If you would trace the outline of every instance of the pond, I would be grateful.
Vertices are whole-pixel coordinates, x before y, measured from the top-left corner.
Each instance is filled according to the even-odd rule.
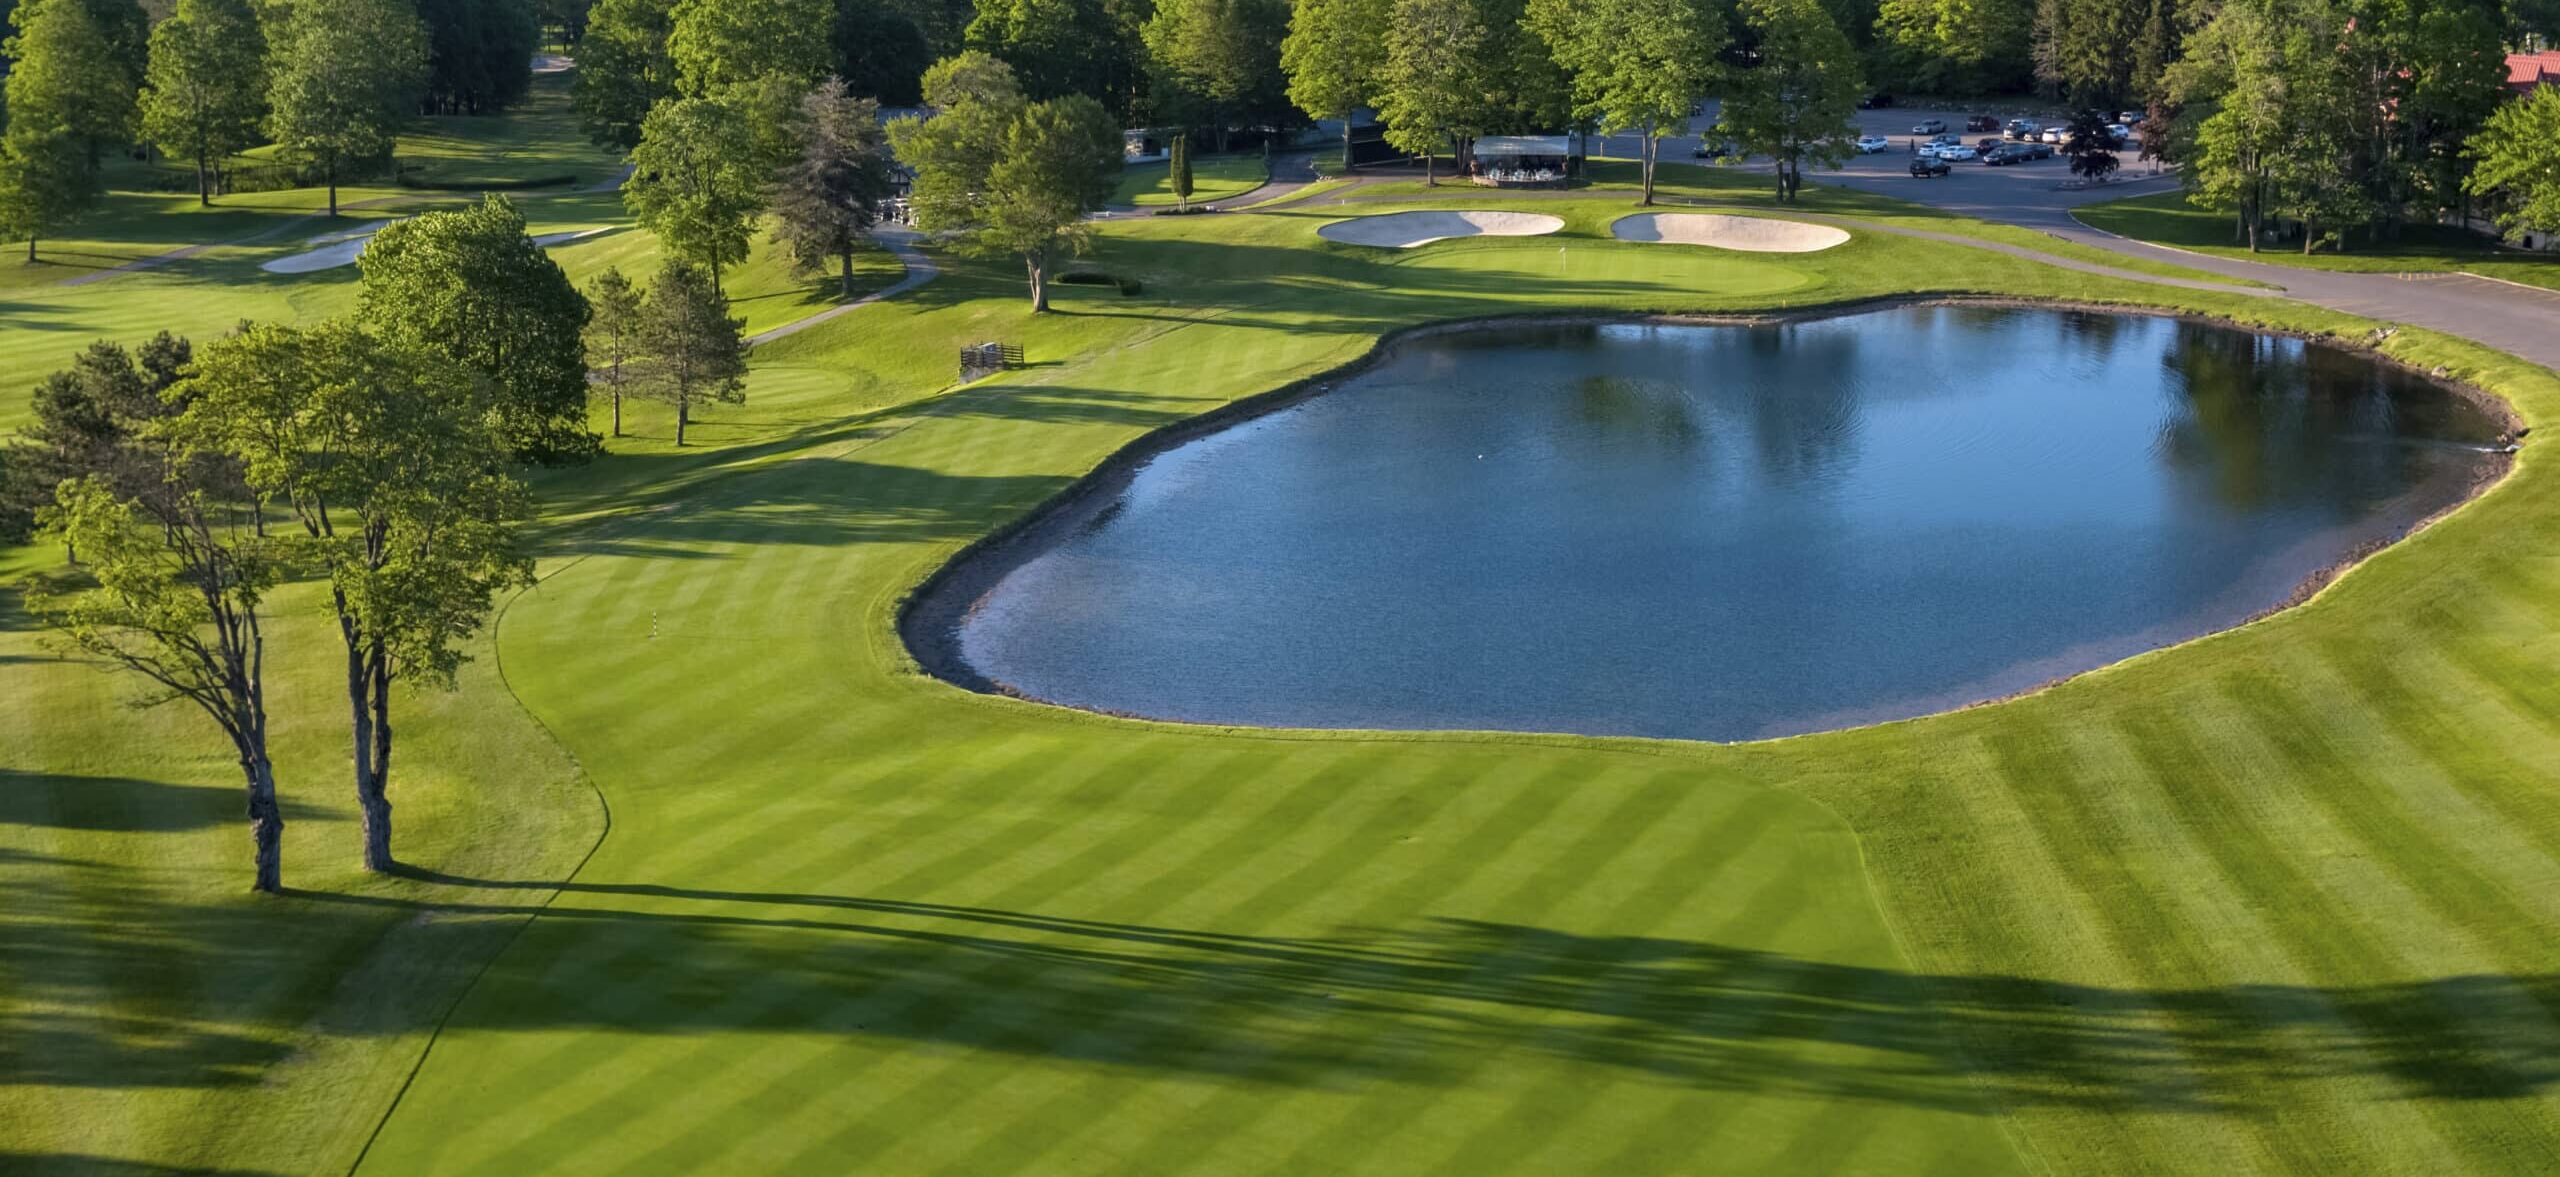
[[[1109,713],[1211,723],[1340,728],[1522,730],[1731,740],[1799,733],[1929,713],[2005,695],[2241,622],[2297,597],[2308,583],[2442,511],[2505,470],[2499,415],[2427,380],[2329,346],[2163,317],[1972,306],[1912,306],[1780,324],[1497,324],[1413,337],[1325,392],[1168,446],[953,569],[907,615],[908,641],[928,667],[963,684]]]

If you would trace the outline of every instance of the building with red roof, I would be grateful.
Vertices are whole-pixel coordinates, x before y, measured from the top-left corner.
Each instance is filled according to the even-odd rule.
[[[2536,88],[2546,85],[2560,85],[2560,51],[2546,51],[2537,53],[2514,53],[2506,56],[2507,75],[2506,86],[2518,96],[2531,94]]]

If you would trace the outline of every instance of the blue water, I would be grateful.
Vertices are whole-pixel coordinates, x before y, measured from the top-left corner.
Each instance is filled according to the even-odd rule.
[[[1066,705],[1170,719],[1280,726],[1561,731],[1733,740],[1925,714],[2018,690],[2235,623],[2287,599],[2307,577],[2438,512],[2498,469],[2491,418],[2430,383],[2331,348],[2167,319],[2039,310],[1913,307],[1791,325],[1496,326],[1415,340],[1330,392],[1171,448],[1019,544],[987,554],[976,600],[929,602],[921,616],[951,617],[967,678]]]

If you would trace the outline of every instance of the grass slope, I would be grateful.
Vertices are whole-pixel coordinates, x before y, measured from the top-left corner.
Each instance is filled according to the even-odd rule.
[[[1739,747],[1535,737],[1226,731],[1124,721],[967,694],[916,674],[890,628],[897,602],[923,575],[1151,429],[1355,359],[1390,329],[1451,317],[1553,310],[1765,310],[1929,290],[2180,305],[2359,337],[2370,324],[2292,305],[2131,285],[1959,246],[1871,234],[1817,255],[1767,259],[1608,241],[1620,196],[1540,201],[1566,235],[1379,252],[1318,242],[1313,227],[1353,209],[1120,222],[1100,229],[1100,267],[1145,279],[1144,295],[1060,287],[1060,314],[1029,319],[1012,266],[951,260],[944,279],[764,348],[749,396],[677,453],[649,411],[607,461],[545,478],[544,583],[514,601],[473,684],[403,730],[431,732],[401,788],[413,859],[451,879],[369,885],[318,867],[351,834],[335,801],[325,634],[279,636],[294,679],[291,779],[306,896],[267,908],[222,896],[241,865],[217,748],[184,716],[115,710],[117,683],[38,656],[13,616],[0,663],[11,815],[0,831],[13,934],[0,940],[2,1042],[72,1026],[86,1051],[0,1054],[0,1150],[177,1167],[339,1172],[453,984],[442,975],[387,989],[324,983],[342,961],[399,974],[488,954],[409,935],[447,925],[509,929],[547,895],[595,828],[570,785],[581,770],[611,808],[612,835],[464,996],[362,1164],[363,1172],[1465,1172],[2547,1169],[2560,1144],[2549,1059],[2560,1049],[2560,808],[2548,786],[2560,748],[2560,501],[2536,450],[2486,499],[2370,562],[2303,609],[2006,704],[1879,728]],[[2560,379],[2466,345],[2403,331],[2389,348],[2506,389],[2535,424],[2560,411]],[[952,348],[988,337],[1022,342],[1032,369],[946,392]],[[165,825],[150,787],[204,788],[198,825]],[[210,1070],[154,1064],[233,1040],[265,1045]],[[167,981],[139,955],[163,944],[200,966]]]
[[[2440,224],[2407,226],[2397,242],[2355,242],[2348,252],[2323,252],[2305,255],[2297,248],[2250,251],[2234,242],[2234,221],[2229,214],[2197,208],[2182,193],[2174,192],[2085,206],[2074,214],[2091,227],[2144,241],[2220,256],[2285,266],[2355,272],[2466,272],[2549,289],[2560,289],[2560,257],[2494,247],[2475,234]]]
[[[1197,156],[1192,162],[1194,187],[1190,200],[1194,203],[1214,202],[1238,196],[1264,184],[1269,173],[1264,158],[1258,154]],[[1168,207],[1180,202],[1170,186],[1169,162],[1127,165],[1108,203],[1119,206]]]

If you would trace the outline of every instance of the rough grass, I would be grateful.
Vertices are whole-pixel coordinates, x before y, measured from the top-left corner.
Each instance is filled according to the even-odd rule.
[[[1101,228],[1097,266],[1145,279],[1145,295],[1061,286],[1058,314],[1031,319],[1012,266],[951,261],[945,279],[765,348],[749,396],[674,452],[653,413],[605,461],[544,479],[543,585],[514,600],[473,684],[413,721],[401,792],[410,859],[460,881],[366,884],[331,869],[354,857],[331,752],[329,638],[308,622],[276,643],[289,669],[296,880],[316,893],[264,906],[233,897],[243,857],[217,744],[187,716],[116,709],[117,682],[38,656],[14,615],[0,653],[8,937],[0,937],[0,1150],[158,1166],[338,1172],[455,987],[448,968],[488,960],[364,1159],[363,1172],[1375,1172],[2541,1170],[2560,1143],[2549,1059],[2560,1050],[2560,807],[2548,785],[2560,752],[2560,492],[2534,449],[2488,497],[2353,572],[2305,608],[2006,704],[1878,728],[1738,747],[1540,737],[1227,731],[1124,721],[968,694],[915,673],[890,625],[901,596],[970,540],[1021,515],[1148,430],[1352,360],[1398,326],[1542,310],[1768,310],[1926,290],[2173,305],[2359,338],[2370,324],[2289,304],[2137,286],[1953,245],[1868,234],[1824,254],[1753,259],[1608,241],[1614,197],[1537,202],[1568,221],[1560,237],[1456,242],[1387,255],[1314,238],[1340,210],[1121,222]],[[2393,352],[2503,389],[2534,424],[2560,411],[2560,379],[2458,342],[2402,331]],[[948,390],[951,348],[988,337],[1021,342],[1033,368]],[[409,934],[453,924],[504,930],[563,879],[557,898],[501,953]],[[581,769],[613,816],[592,862],[565,874],[595,828],[568,784]],[[340,1014],[335,969],[406,978]],[[154,788],[205,790],[179,829]],[[158,953],[198,966],[166,981]]]
[[[1255,154],[1197,156],[1192,161],[1194,189],[1189,201],[1200,203],[1229,199],[1261,186],[1269,175],[1263,156]],[[1171,188],[1169,162],[1128,165],[1108,203],[1121,206],[1163,207],[1179,203]]]
[[[2324,251],[2305,256],[2298,248],[2269,247],[2253,253],[2237,242],[2231,215],[2193,206],[2183,193],[2173,192],[2081,207],[2074,214],[2089,226],[2135,239],[2219,256],[2285,266],[2353,272],[2466,272],[2549,289],[2560,289],[2560,256],[2500,248],[2473,233],[2442,225],[2406,226],[2399,241],[2366,241],[2359,235],[2345,252]]]

